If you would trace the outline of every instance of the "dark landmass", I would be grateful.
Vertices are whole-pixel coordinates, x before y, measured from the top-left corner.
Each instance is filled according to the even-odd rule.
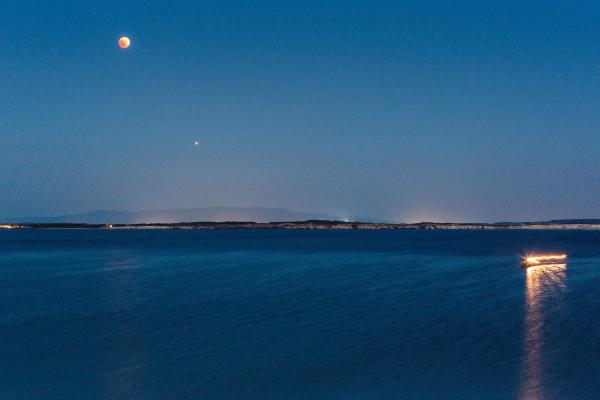
[[[476,223],[439,223],[431,222],[409,223],[386,223],[348,222],[333,220],[312,220],[285,222],[251,222],[241,221],[207,222],[148,223],[128,224],[93,224],[71,223],[31,223],[9,224],[0,225],[0,229],[109,229],[113,230],[132,229],[202,229],[206,230],[227,229],[279,229],[296,230],[300,229],[341,230],[386,230],[409,229],[454,230],[595,230],[600,229],[600,220],[558,220],[541,222],[506,223],[506,222],[486,224]]]
[[[77,214],[49,217],[45,216],[31,217],[24,217],[0,218],[0,224],[20,223],[37,224],[57,224],[61,223],[78,224],[152,224],[177,223],[181,221],[228,221],[251,222],[289,221],[320,220],[329,220],[344,219],[339,216],[315,213],[299,212],[281,208],[251,207],[207,207],[205,208],[173,209],[145,210],[137,211],[103,210]],[[353,216],[354,220],[365,220]]]

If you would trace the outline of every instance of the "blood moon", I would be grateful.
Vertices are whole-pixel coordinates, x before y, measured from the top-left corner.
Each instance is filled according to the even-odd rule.
[[[129,38],[125,36],[122,36],[118,41],[119,48],[126,49],[130,46],[131,42]]]

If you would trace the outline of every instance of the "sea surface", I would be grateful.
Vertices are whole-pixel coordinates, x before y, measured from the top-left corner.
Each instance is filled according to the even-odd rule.
[[[13,230],[0,232],[0,399],[489,399],[600,399],[600,231],[175,231]],[[527,270],[520,266],[521,256],[538,252],[567,252],[567,263]]]

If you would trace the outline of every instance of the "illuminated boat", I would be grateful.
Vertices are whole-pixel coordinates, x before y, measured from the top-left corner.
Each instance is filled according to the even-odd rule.
[[[567,256],[566,254],[550,254],[546,255],[531,255],[524,257],[523,262],[523,266],[527,268],[530,267],[548,265],[564,264],[566,262]]]

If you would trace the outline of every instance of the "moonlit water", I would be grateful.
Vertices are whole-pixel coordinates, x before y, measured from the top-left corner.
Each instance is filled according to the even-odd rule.
[[[525,359],[523,367],[523,389],[521,397],[528,400],[544,399],[543,369],[544,337],[544,321],[545,317],[543,307],[545,298],[557,297],[560,291],[565,288],[564,282],[567,263],[561,263],[529,267],[526,271],[526,286],[525,321],[524,325],[525,331]]]
[[[25,230],[0,232],[0,398],[163,399],[595,399],[600,392],[600,250],[600,232],[490,232],[386,231],[382,232],[240,231],[167,231]],[[522,270],[519,257],[532,252],[565,252],[570,256],[565,263]]]

